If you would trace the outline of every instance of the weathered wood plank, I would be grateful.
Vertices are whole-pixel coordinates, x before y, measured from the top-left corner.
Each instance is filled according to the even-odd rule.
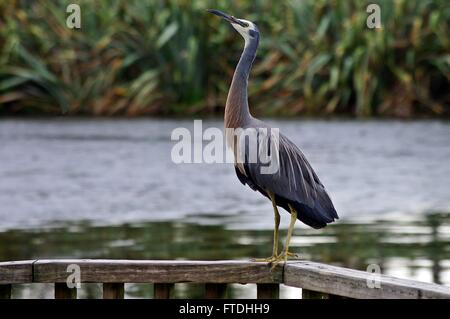
[[[1,284],[0,287],[0,299],[11,299],[12,284]]]
[[[450,287],[410,280],[402,279],[384,275],[380,275],[375,279],[379,280],[380,288],[369,288],[367,282],[374,279],[373,274],[361,271],[306,261],[298,261],[294,262],[290,262],[285,266],[284,279],[284,283],[289,286],[298,287],[310,290],[352,298],[379,298],[383,299],[392,298],[407,298],[411,299],[426,298],[450,298]]]
[[[69,288],[65,282],[63,283],[55,283],[54,293],[55,295],[55,299],[76,299],[77,297],[77,288]]]
[[[103,283],[103,299],[123,299],[124,297],[124,283]]]
[[[110,260],[84,260],[37,260],[34,265],[34,281],[46,283],[51,282],[65,282],[67,277],[67,266],[73,263],[81,267],[81,282],[124,283],[175,283],[179,282],[208,283],[281,283],[283,265],[277,266],[272,272],[269,263],[242,261],[176,261]]]
[[[0,284],[5,284],[26,283],[31,283],[33,278],[32,273],[34,260],[28,260],[24,261],[20,261],[0,262]]]
[[[118,284],[125,283],[169,283],[186,282],[216,284],[237,283],[275,284],[282,283],[283,277],[285,285],[303,288],[307,291],[319,291],[333,298],[341,296],[352,298],[450,298],[450,287],[381,275],[377,278],[380,284],[380,288],[369,288],[367,282],[373,279],[373,274],[355,270],[306,261],[296,261],[278,265],[275,270],[271,272],[271,264],[245,261],[199,261],[103,260],[31,260],[15,262],[0,262],[0,285],[35,282],[50,283],[59,283],[63,285],[55,285],[55,296],[59,295],[73,298],[76,293],[76,289],[71,289],[67,293],[66,281],[71,272],[67,272],[67,267],[73,263],[81,267],[81,282],[89,282]],[[258,297],[269,296],[272,290],[261,284],[258,288]],[[221,295],[221,291],[216,287],[212,286],[206,290],[211,294]],[[121,295],[120,286],[111,286],[111,294]],[[112,292],[114,287],[119,288],[118,292]],[[168,293],[161,292],[161,296]],[[9,289],[3,288],[7,293]]]
[[[220,284],[222,283],[216,284],[212,283],[208,283],[206,284],[205,285],[205,298],[208,299],[222,299],[226,298],[227,284]]]
[[[279,299],[279,284],[269,284],[264,283],[260,284],[257,284],[257,299]]]
[[[154,299],[170,299],[171,295],[172,296],[174,288],[174,284],[172,283],[155,283],[154,286]]]

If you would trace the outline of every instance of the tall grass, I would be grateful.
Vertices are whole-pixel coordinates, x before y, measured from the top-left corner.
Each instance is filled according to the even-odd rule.
[[[66,6],[74,1],[15,0],[0,0],[0,113],[60,113],[61,108],[73,114],[120,115],[221,113],[229,83],[243,44],[239,36],[223,21],[204,12],[206,8],[216,8],[257,22],[262,35],[261,44],[252,74],[249,95],[254,113],[269,115],[322,114],[348,114],[358,116],[386,115],[407,117],[421,114],[448,115],[450,111],[450,6],[447,0],[291,0],[283,2],[242,0],[225,2],[209,0],[142,0],[76,1],[82,9],[82,30],[72,30],[66,27]],[[383,28],[371,30],[366,27],[366,5],[373,2],[381,6]]]

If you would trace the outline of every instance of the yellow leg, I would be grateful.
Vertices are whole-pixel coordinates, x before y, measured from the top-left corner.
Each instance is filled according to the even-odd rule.
[[[283,261],[286,262],[288,258],[289,257],[293,257],[298,258],[298,255],[297,255],[293,253],[289,252],[289,247],[297,217],[297,212],[290,204],[289,206],[291,213],[291,219],[290,223],[286,240],[286,243],[282,253],[272,260],[271,261],[273,264],[271,269],[273,270],[276,268],[277,264]]]
[[[273,193],[268,193],[269,196],[272,202],[272,204],[274,212],[274,226],[273,247],[273,251],[272,256],[267,258],[261,259],[255,259],[255,261],[268,262],[272,262],[276,260],[278,256],[278,251],[279,233],[280,215],[275,201],[275,197]]]
[[[290,242],[294,228],[297,218],[297,212],[290,204],[289,207],[291,211],[291,219],[289,227],[284,250],[281,256],[283,256],[285,261],[286,261],[288,256],[297,256],[294,254],[289,252],[289,248]]]
[[[278,249],[279,235],[280,215],[275,201],[275,197],[274,194],[269,193],[269,195],[271,199],[274,211],[274,222],[275,226],[274,229],[273,248],[273,252],[272,257],[277,257],[278,255]]]

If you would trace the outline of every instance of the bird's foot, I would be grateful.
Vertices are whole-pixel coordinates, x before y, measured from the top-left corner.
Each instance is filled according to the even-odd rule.
[[[301,257],[298,254],[287,251],[283,251],[280,255],[277,256],[276,261],[286,261],[290,258],[294,259],[298,259]]]
[[[284,251],[280,254],[275,256],[275,255],[265,258],[253,258],[252,261],[257,262],[265,262],[271,264],[272,264],[271,271],[273,271],[279,263],[286,262],[289,258],[298,259],[300,258],[298,254],[290,252],[286,252]]]
[[[259,262],[264,262],[271,263],[277,260],[278,256],[272,255],[272,256],[265,258],[255,258],[251,259],[252,261]]]
[[[299,258],[299,255],[294,253],[284,251],[279,255],[276,258],[270,262],[272,263],[271,271],[273,271],[279,263],[283,262],[287,262],[288,258],[292,258],[297,259]]]
[[[287,258],[292,257],[294,259],[298,259],[300,258],[299,254],[294,253],[290,252],[286,252],[286,256]]]

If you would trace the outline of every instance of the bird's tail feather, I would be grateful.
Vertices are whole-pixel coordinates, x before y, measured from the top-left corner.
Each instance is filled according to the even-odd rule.
[[[317,229],[325,227],[328,224],[333,222],[339,218],[337,213],[332,202],[327,193],[324,191],[319,193],[314,202],[314,207],[305,204],[297,201],[292,201],[284,198],[280,196],[277,196],[277,204],[285,208],[288,212],[290,211],[289,206],[290,204],[297,212],[297,216],[298,220],[311,227]]]

